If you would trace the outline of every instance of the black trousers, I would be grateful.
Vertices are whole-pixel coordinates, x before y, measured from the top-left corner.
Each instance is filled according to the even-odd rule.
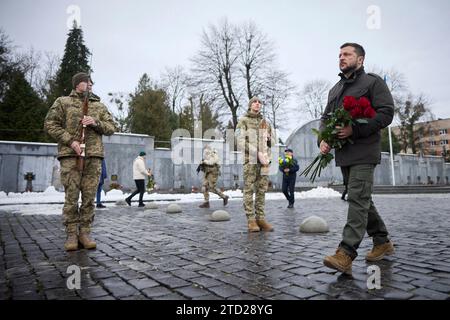
[[[286,198],[289,202],[289,204],[294,204],[295,200],[294,196],[294,192],[296,180],[296,175],[291,175],[293,176],[283,176],[282,188],[282,192],[283,192]]]
[[[139,193],[139,204],[142,204],[143,202],[143,196],[145,192],[145,181],[144,179],[140,179],[138,180],[134,180],[137,188],[128,198],[131,200],[135,195]]]

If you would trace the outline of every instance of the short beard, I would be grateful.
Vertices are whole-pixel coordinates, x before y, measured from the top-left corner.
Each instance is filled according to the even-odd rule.
[[[346,74],[350,74],[354,72],[357,68],[358,67],[357,64],[353,64],[355,65],[347,66],[346,68],[342,69],[341,70],[342,73]]]

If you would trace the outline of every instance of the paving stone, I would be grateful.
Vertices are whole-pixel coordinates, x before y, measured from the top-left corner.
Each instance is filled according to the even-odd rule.
[[[185,287],[177,288],[176,291],[186,297],[191,299],[196,298],[203,296],[209,295],[210,293],[208,290],[204,289],[194,286],[187,286]]]
[[[190,279],[190,281],[206,288],[216,286],[218,286],[222,284],[221,282],[209,277],[200,277],[198,278]]]
[[[83,286],[82,289],[78,291],[79,295],[84,299],[92,299],[100,297],[108,296],[109,294],[106,290],[99,286],[96,286],[92,287],[83,288]]]
[[[431,290],[424,288],[419,288],[412,291],[410,292],[417,296],[422,296],[435,300],[444,300],[448,298],[448,294],[446,294],[432,290]]]
[[[287,287],[280,289],[282,292],[287,294],[291,295],[300,299],[305,299],[310,298],[318,294],[317,292],[297,286],[292,285],[292,286]]]
[[[143,294],[149,298],[153,299],[172,293],[169,289],[166,288],[161,286],[156,286],[158,287],[153,287],[142,290]]]
[[[411,298],[415,295],[411,293],[403,291],[395,290],[393,291],[387,292],[383,297],[384,299],[391,300],[406,300]]]
[[[221,297],[226,299],[232,296],[239,295],[241,292],[242,291],[234,287],[225,285],[220,285],[222,286],[217,286],[208,288],[209,291],[211,291]]]
[[[171,289],[177,288],[189,285],[190,283],[182,279],[174,277],[169,277],[171,278],[165,278],[157,280],[159,282],[165,286]]]
[[[147,288],[154,287],[159,285],[159,283],[153,280],[149,279],[142,278],[140,279],[136,279],[129,281],[130,284],[137,289],[140,290]]]
[[[128,284],[120,278],[109,278],[101,281],[104,288],[111,293],[114,297],[119,298],[123,298],[129,296],[134,295],[138,293],[137,289]]]

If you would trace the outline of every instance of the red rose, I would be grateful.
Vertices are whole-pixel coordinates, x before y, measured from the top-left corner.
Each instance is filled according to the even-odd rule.
[[[358,102],[360,106],[364,109],[369,108],[371,108],[371,104],[369,100],[365,97],[361,97]]]
[[[369,107],[364,110],[364,117],[367,118],[374,118],[376,116],[376,112],[375,111],[372,107]]]
[[[358,102],[356,98],[352,96],[345,96],[343,100],[343,106],[345,110],[349,111],[358,106]]]
[[[360,106],[355,106],[354,108],[350,110],[350,114],[353,119],[357,119],[362,117],[362,111],[363,111]]]

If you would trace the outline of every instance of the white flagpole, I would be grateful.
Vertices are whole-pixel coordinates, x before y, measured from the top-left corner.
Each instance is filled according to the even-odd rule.
[[[391,170],[392,178],[392,185],[394,186],[396,185],[395,178],[394,163],[393,150],[392,141],[391,126],[388,126],[389,143],[390,149]]]
[[[392,138],[391,127],[389,124],[388,129],[389,142],[390,152],[391,169],[392,181],[392,185],[395,186],[396,184],[395,179],[394,160],[393,153]],[[384,80],[386,83],[387,77],[387,75],[384,76]]]

